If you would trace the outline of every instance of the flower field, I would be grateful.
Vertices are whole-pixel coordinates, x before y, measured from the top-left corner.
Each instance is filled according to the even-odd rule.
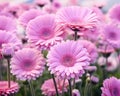
[[[0,96],[120,96],[120,4],[113,5],[107,12],[103,9],[105,5],[106,7],[107,1],[102,0],[101,2],[96,0],[91,1],[91,3],[81,4],[81,1],[75,0],[67,0],[70,2],[62,3],[61,4],[60,0],[35,0],[30,3],[26,3],[12,4],[8,2],[0,3]]]

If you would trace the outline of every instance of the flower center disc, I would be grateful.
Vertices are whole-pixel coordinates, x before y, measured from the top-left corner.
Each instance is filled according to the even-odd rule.
[[[70,67],[74,66],[75,60],[73,57],[74,56],[69,55],[65,55],[63,56],[61,62],[62,60],[62,65],[67,66],[65,67]]]

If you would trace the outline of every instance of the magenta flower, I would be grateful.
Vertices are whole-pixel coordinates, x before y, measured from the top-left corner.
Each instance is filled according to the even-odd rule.
[[[71,78],[77,78],[81,76],[85,73],[84,68],[88,66],[90,62],[89,62],[90,60],[89,55],[86,49],[86,48],[83,47],[79,42],[71,41],[65,41],[67,42],[63,42],[56,45],[52,47],[47,56],[48,60],[47,59],[48,63],[49,69],[52,75],[53,74],[54,74],[59,77],[62,78],[70,79]]]
[[[27,31],[28,41],[30,42],[36,46],[41,49],[48,49],[52,46],[58,43],[59,41],[60,43],[62,39],[61,34],[62,36],[62,32],[59,32],[55,30],[56,25],[55,22],[54,15],[43,15],[45,16],[40,16],[31,21],[30,22],[27,27]]]
[[[38,77],[41,76],[44,69],[44,65],[45,63],[43,58],[39,51],[35,49],[26,48],[22,48],[24,49],[17,51],[11,60],[11,73],[17,77],[18,79],[23,80],[32,80],[30,79],[34,80]]]
[[[79,40],[80,43],[83,44],[83,45],[87,50],[90,56],[91,60],[90,62],[93,63],[95,62],[98,56],[97,48],[96,47],[92,42],[85,40]]]
[[[106,24],[103,30],[103,33],[105,37],[105,38],[110,44],[111,45],[115,48],[120,48],[120,28],[117,26],[113,24],[108,24],[107,26]]]
[[[21,46],[21,42],[17,37],[15,34],[12,34],[8,32],[2,31],[0,31],[0,38],[1,36],[0,41],[0,49],[2,49],[2,46],[6,45],[4,44],[8,44],[13,45],[10,47],[12,47],[16,50],[20,48]]]
[[[0,30],[7,31],[15,32],[16,30],[16,23],[14,19],[9,17],[4,16],[0,16]]]
[[[73,89],[72,92],[72,96],[81,96],[79,90],[77,89]]]
[[[98,18],[96,14],[97,13],[92,12],[94,11],[89,8],[76,6],[71,6],[73,7],[69,6],[71,7],[66,7],[62,8],[59,10],[58,11],[56,15],[56,22],[59,24],[61,24],[61,27],[67,27],[73,30],[77,30],[76,29],[81,31],[86,30],[86,29],[95,27],[97,22],[98,22]]]
[[[120,85],[119,87],[120,83],[120,80],[115,77],[110,77],[112,78],[106,79],[103,83],[103,87],[101,88],[102,92],[102,95],[100,96],[120,96]]]
[[[42,93],[43,94],[46,96],[55,96],[56,94],[55,85],[54,87],[53,79],[47,79],[49,80],[45,80],[45,81],[42,85],[41,87]],[[59,93],[62,93],[62,90],[64,90],[65,93],[67,91],[68,83],[66,79],[64,85],[64,89],[61,88],[63,88],[63,84],[64,80],[63,80],[56,78],[55,79],[57,84],[57,88]]]
[[[35,9],[30,9],[32,10],[25,11],[21,16],[20,14],[19,21],[22,25],[26,27],[29,22],[30,21],[38,16],[46,14],[43,12],[43,11]]]
[[[118,5],[115,5],[110,9],[108,13],[110,18],[116,21],[120,22],[120,9],[119,11],[120,7],[120,4],[116,4]]]
[[[18,83],[11,81],[10,80],[11,86],[9,89],[8,85],[8,81],[0,81],[0,96],[9,96],[11,94],[17,93],[19,89],[19,87]]]

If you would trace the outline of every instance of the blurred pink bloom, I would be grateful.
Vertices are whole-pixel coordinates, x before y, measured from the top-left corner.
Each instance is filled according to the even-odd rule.
[[[45,62],[42,56],[42,55],[38,50],[29,48],[23,48],[23,49],[16,52],[15,53],[15,54],[11,60],[11,73],[17,77],[18,79],[23,80],[34,80],[38,77],[42,75],[44,68]]]
[[[114,71],[119,67],[119,63],[117,55],[116,57],[114,53],[114,56],[112,53],[111,55],[108,59],[106,66],[106,70],[110,72],[110,71]]]
[[[107,58],[107,62],[106,63],[106,58],[104,57],[100,57],[98,60],[98,64],[101,66],[105,66],[105,69],[109,72],[116,71],[114,70],[118,69],[119,65],[119,60],[118,62],[119,58],[114,54],[112,54]]]
[[[46,96],[56,96],[56,92],[55,87],[53,81],[53,79],[47,79],[49,80],[45,80],[45,81],[42,85],[41,87],[42,93],[43,94]],[[56,78],[55,79],[57,84],[57,88],[59,93],[62,93],[63,88],[62,90],[63,87],[63,84],[64,80],[63,80]],[[66,92],[67,91],[68,83],[66,79],[64,85],[64,92]]]
[[[9,44],[11,43],[7,44],[2,44],[2,50],[1,51],[3,52],[0,52],[4,55],[11,55],[12,56],[14,54],[15,50],[13,47],[13,44]]]
[[[31,10],[26,11],[22,14],[21,14],[19,18],[19,21],[25,28],[29,22],[30,21],[38,16],[43,15],[46,13],[40,10],[35,9],[31,9]]]
[[[40,16],[31,21],[30,22],[27,27],[27,33],[28,41],[35,45],[36,46],[40,49],[48,49],[52,46],[58,43],[59,42],[61,42],[62,38],[62,32],[60,32],[56,31],[56,25],[54,15],[42,15],[44,16]]]
[[[79,90],[77,89],[73,89],[72,92],[72,96],[81,96]]]
[[[99,20],[104,21],[105,21],[105,14],[103,14],[102,10],[101,10],[97,7],[92,7],[91,9],[96,13],[99,18]]]
[[[116,4],[118,5],[114,5],[109,11],[108,14],[110,18],[118,22],[120,22],[120,9],[119,11],[120,7],[120,4]]]
[[[62,8],[60,10],[59,9],[56,15],[56,22],[57,22],[59,26],[60,23],[62,28],[63,28],[67,27],[73,30],[79,30],[81,31],[95,27],[98,21],[98,17],[97,16],[95,12],[94,14],[94,11],[89,8],[85,7],[74,6],[71,6]]]
[[[101,87],[102,93],[102,95],[100,96],[120,96],[120,85],[119,87],[120,83],[120,80],[115,77],[111,77],[108,79],[104,80],[103,85],[102,89]]]
[[[39,6],[42,7],[45,5],[49,4],[50,2],[50,0],[34,0],[34,3]]]
[[[8,32],[2,31],[0,31],[0,48],[1,50],[3,45],[4,46],[3,44],[13,44],[12,46],[15,50],[19,49],[20,45],[21,47],[21,42],[17,37],[15,34],[12,34]],[[10,45],[8,45],[8,46],[9,46]]]
[[[48,60],[47,59],[48,63],[47,65],[50,67],[48,69],[50,70],[51,74],[55,74],[57,76],[61,78],[71,79],[72,78],[77,78],[81,76],[85,73],[84,68],[88,66],[90,62],[89,62],[90,60],[89,55],[86,48],[83,47],[79,42],[71,41],[65,41],[67,42],[63,42],[56,45],[52,47],[47,56]]]
[[[113,24],[108,24],[104,26],[103,31],[104,36],[108,43],[110,43],[110,45],[111,45],[115,48],[120,48],[120,29],[117,25]]]
[[[91,59],[90,63],[95,63],[96,59],[97,61],[98,54],[97,49],[94,43],[91,42],[87,40],[79,40],[79,43],[83,45],[87,50],[89,54]]]
[[[19,87],[18,83],[11,81],[10,80],[11,86],[9,89],[8,85],[8,81],[0,81],[0,96],[9,96],[11,94],[17,93],[19,89]]]
[[[93,75],[90,77],[92,83],[95,84],[97,84],[99,82],[99,78]]]
[[[59,9],[61,8],[61,3],[58,1],[54,0],[53,2],[48,4],[43,7],[43,10],[48,13],[56,13],[58,10]]]
[[[0,30],[14,32],[16,32],[17,28],[16,30],[16,21],[12,18],[4,16],[0,16]]]

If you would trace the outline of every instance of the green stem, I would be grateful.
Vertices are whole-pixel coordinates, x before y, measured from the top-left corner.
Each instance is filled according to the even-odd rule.
[[[88,86],[89,84],[87,80],[86,81],[84,92],[84,96],[88,96]]]
[[[27,96],[27,89],[25,84],[24,87],[24,96]]]
[[[8,84],[9,89],[10,87],[10,59],[7,59],[8,66],[7,67],[7,74]]]
[[[58,91],[57,86],[54,75],[52,73],[52,76],[55,88],[56,92],[56,95],[59,96],[59,95]]]
[[[72,89],[71,80],[68,80],[69,84],[69,96],[72,96]]]
[[[35,96],[35,92],[33,87],[30,81],[29,80],[29,84],[31,93],[32,96]]]

